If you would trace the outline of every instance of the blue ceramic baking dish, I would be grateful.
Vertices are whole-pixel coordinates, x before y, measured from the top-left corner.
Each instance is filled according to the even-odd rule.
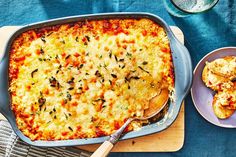
[[[24,141],[31,145],[48,147],[61,146],[70,146],[91,144],[100,143],[106,140],[109,137],[105,137],[82,139],[67,140],[55,141],[32,141],[27,137],[23,135],[21,131],[17,127],[15,117],[11,109],[11,99],[8,90],[9,83],[8,82],[8,77],[9,55],[11,45],[15,38],[22,33],[28,30],[33,29],[60,24],[68,23],[77,21],[92,20],[108,19],[117,18],[132,18],[136,19],[143,18],[147,18],[157,23],[162,26],[165,30],[168,36],[170,43],[171,50],[174,64],[175,77],[175,81],[176,101],[170,103],[168,110],[168,116],[158,121],[159,126],[155,123],[144,126],[139,130],[130,132],[124,135],[121,139],[122,140],[128,139],[151,134],[159,132],[164,130],[170,126],[175,120],[180,110],[182,102],[189,90],[192,82],[192,65],[190,56],[188,51],[182,43],[176,38],[168,25],[159,17],[155,15],[147,13],[142,13],[131,12],[127,13],[109,13],[75,16],[62,18],[50,20],[42,22],[31,24],[20,28],[12,34],[7,43],[5,47],[5,53],[3,58],[0,64],[0,112],[7,118],[16,134]]]

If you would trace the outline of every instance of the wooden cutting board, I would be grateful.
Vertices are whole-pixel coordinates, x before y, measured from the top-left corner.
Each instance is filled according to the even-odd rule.
[[[183,147],[184,141],[184,103],[181,108],[181,110],[177,118],[173,124],[167,129],[159,133],[133,139],[121,141],[116,144],[112,151],[113,152],[172,152],[177,151]],[[20,28],[20,26],[5,26],[0,28],[0,60],[1,62],[1,58],[4,51],[4,45],[6,44],[7,40],[12,33],[16,30]],[[177,38],[183,43],[184,43],[184,36],[182,32],[179,28],[175,26],[171,26],[171,28]],[[93,152],[95,150],[101,145],[99,144],[93,144],[95,145],[78,146],[78,148],[89,151]],[[0,119],[5,119],[1,114],[0,115]]]

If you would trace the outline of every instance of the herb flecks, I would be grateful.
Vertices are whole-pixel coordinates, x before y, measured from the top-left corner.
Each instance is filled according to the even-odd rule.
[[[136,76],[126,76],[125,78],[125,82],[129,82],[133,79],[136,80],[140,79],[140,77]]]
[[[42,47],[40,50],[40,54],[44,54],[44,51]]]
[[[58,54],[56,54],[55,59],[58,59],[59,58]]]
[[[132,54],[128,52],[126,54],[127,57],[132,57]]]
[[[77,69],[78,69],[78,70],[82,68],[84,65],[82,64],[81,63]]]
[[[86,35],[85,38],[86,38],[89,43],[90,41],[90,37]]]
[[[68,119],[68,116],[65,112],[64,114],[66,119]]]
[[[41,107],[45,104],[46,100],[45,98],[41,97],[38,99],[39,107]]]
[[[113,57],[112,56],[112,52],[109,52],[109,58]]]
[[[67,98],[70,102],[72,99],[72,97],[68,91],[67,93]]]
[[[54,33],[52,32],[51,32],[47,34],[47,37],[51,35],[52,34]]]
[[[118,59],[116,55],[114,55],[116,62],[118,62]]]
[[[69,87],[68,90],[73,90],[75,88],[73,87]]]
[[[141,64],[146,65],[149,63],[146,61],[145,61]]]
[[[39,70],[37,69],[33,70],[31,73],[31,77],[33,78],[34,77],[34,73],[35,73]]]
[[[138,66],[138,68],[147,73],[150,74],[150,72],[144,69],[140,66]]]
[[[79,40],[78,37],[75,38],[76,42],[80,41]]]
[[[67,55],[65,59],[71,58],[70,57],[71,55]]]
[[[72,77],[67,83],[71,85],[75,84],[74,83],[74,77]]]
[[[124,59],[119,59],[119,62],[124,62]]]
[[[50,86],[52,87],[56,87],[58,90],[60,87],[60,86],[59,82],[56,80],[57,79],[52,76],[53,77],[49,78]]]
[[[141,78],[137,76],[133,76],[129,79],[134,79],[137,80]]]
[[[95,73],[95,74],[97,77],[101,77],[102,76],[100,72],[97,70]]]
[[[64,44],[65,44],[65,41],[62,39],[60,42]]]
[[[117,75],[113,74],[110,75],[114,78],[117,78]]]
[[[97,98],[99,99],[95,99],[94,102],[98,102],[101,101],[102,103],[106,102],[106,100],[102,98]]]
[[[74,130],[69,126],[68,129],[72,131]]]

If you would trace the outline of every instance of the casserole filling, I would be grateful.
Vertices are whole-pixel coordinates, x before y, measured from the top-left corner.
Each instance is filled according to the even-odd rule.
[[[150,99],[159,93],[161,88],[167,88],[172,92],[174,88],[174,74],[172,60],[168,38],[163,28],[149,19],[111,19],[109,20],[102,20],[78,22],[53,26],[37,29],[27,31],[18,36],[14,41],[11,47],[9,71],[9,91],[11,95],[11,99],[12,109],[15,115],[18,128],[27,136],[32,140],[58,140],[99,137],[112,134],[116,130],[130,117],[135,116],[142,116],[144,109],[148,108],[148,104]],[[142,122],[132,122],[126,130],[127,132],[138,128],[142,126]]]

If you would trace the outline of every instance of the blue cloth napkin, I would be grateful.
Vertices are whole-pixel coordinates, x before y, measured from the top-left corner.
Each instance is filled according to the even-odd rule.
[[[202,14],[193,15],[183,18],[179,18],[169,15],[164,6],[162,0],[95,0],[97,1],[89,0],[24,0],[0,0],[0,26],[9,25],[22,25],[44,20],[60,17],[75,15],[95,13],[108,12],[149,12],[157,15],[161,17],[170,25],[176,25],[182,29],[185,35],[185,43],[190,52],[194,67],[200,59],[209,52],[217,48],[228,46],[236,46],[236,0],[220,0],[218,4],[211,10]],[[186,117],[185,142],[183,147],[180,151],[171,153],[112,153],[110,157],[149,157],[153,156],[170,157],[232,157],[236,156],[236,130],[217,127],[209,123],[200,116],[194,107],[190,94],[186,99]]]

